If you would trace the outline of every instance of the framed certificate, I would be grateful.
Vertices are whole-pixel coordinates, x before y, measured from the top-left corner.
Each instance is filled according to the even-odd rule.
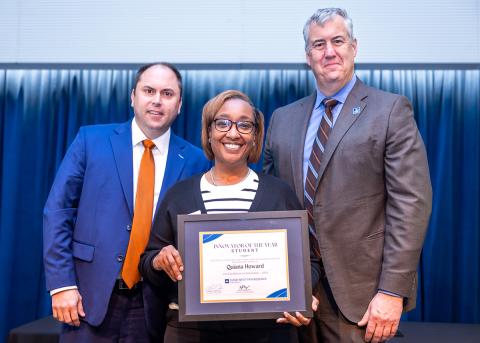
[[[179,295],[179,321],[205,321],[257,319],[273,319],[282,317],[284,311],[291,312],[297,311],[308,317],[312,316],[311,304],[312,298],[309,240],[306,211],[276,211],[272,212],[256,212],[237,214],[178,215],[178,249],[183,259],[184,265],[183,280],[178,283]]]

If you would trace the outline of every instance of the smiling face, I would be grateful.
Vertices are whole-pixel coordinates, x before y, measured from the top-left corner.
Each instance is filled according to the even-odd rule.
[[[134,109],[136,123],[148,138],[153,139],[157,138],[168,130],[180,111],[181,107],[181,99],[180,90],[177,78],[173,71],[166,67],[161,65],[155,65],[144,71],[131,95],[131,103]]]
[[[348,34],[344,19],[340,16],[336,16],[326,22],[322,26],[312,23],[309,29],[307,56],[306,56],[308,65],[310,66],[314,74],[319,88],[325,95],[330,96],[339,91],[353,77],[354,67],[354,61],[357,51],[357,45],[356,40],[351,40]]]
[[[216,166],[222,166],[228,168],[236,168],[246,166],[248,157],[254,145],[255,137],[255,130],[248,134],[243,134],[239,133],[234,123],[228,132],[221,132],[216,129],[213,121],[209,129],[209,135],[211,147],[214,157]],[[231,99],[226,101],[215,115],[214,120],[219,119],[228,119],[235,122],[242,121],[256,122],[253,114],[253,110],[249,103],[240,99]]]

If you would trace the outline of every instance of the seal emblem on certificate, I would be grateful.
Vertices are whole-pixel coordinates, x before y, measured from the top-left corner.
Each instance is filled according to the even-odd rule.
[[[199,232],[200,270],[200,298],[202,303],[264,301],[290,301],[289,283],[287,229],[268,229],[266,230],[251,230],[247,231],[237,230],[206,232]]]

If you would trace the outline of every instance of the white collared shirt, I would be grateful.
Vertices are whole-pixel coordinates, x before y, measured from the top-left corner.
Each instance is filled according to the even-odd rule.
[[[168,151],[171,133],[169,128],[164,134],[152,140],[155,146],[152,150],[155,164],[154,200],[152,218],[153,219],[164,177],[168,155]],[[138,126],[134,117],[132,121],[132,136],[133,158],[133,206],[135,206],[136,194],[138,179],[140,165],[144,150],[144,147],[142,143],[143,140],[148,139]]]

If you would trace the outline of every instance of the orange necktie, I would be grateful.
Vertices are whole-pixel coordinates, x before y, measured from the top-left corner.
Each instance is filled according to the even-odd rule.
[[[122,278],[130,289],[140,280],[140,274],[138,268],[140,256],[144,251],[146,247],[149,238],[152,220],[155,176],[155,167],[152,150],[155,146],[153,142],[149,139],[142,141],[145,149],[143,153],[139,170],[133,221],[131,233],[128,247],[122,271]]]

